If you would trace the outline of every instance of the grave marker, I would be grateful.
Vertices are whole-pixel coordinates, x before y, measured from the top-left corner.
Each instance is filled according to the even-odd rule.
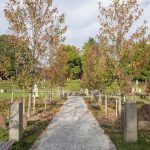
[[[137,142],[137,110],[136,103],[132,102],[131,104],[131,102],[127,102],[125,103],[124,112],[124,140],[127,142]]]
[[[85,89],[85,93],[87,97],[89,94],[89,93],[88,89]]]
[[[23,103],[22,103],[14,102],[16,103],[11,103],[10,106],[10,112],[9,127],[9,140],[21,141],[20,140],[22,139],[23,135]]]

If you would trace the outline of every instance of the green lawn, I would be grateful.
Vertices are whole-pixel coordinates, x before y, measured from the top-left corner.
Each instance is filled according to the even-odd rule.
[[[30,148],[37,139],[45,130],[48,124],[52,119],[54,115],[58,112],[61,106],[63,105],[64,101],[65,100],[55,99],[57,100],[50,105],[47,105],[47,109],[45,112],[44,107],[44,103],[43,105],[42,101],[37,104],[36,108],[36,112],[39,114],[41,114],[41,116],[39,120],[36,119],[36,114],[35,117],[36,120],[29,121],[28,119],[28,125],[26,129],[24,130],[23,134],[23,138],[20,142],[16,142],[12,147],[11,150],[13,149],[16,150],[26,150],[30,149]],[[8,119],[7,122],[7,128],[4,129],[0,128],[0,141],[7,141],[9,140],[8,125]]]
[[[7,141],[8,139],[8,131],[9,130],[5,129],[0,128],[0,141]]]
[[[124,142],[123,133],[119,132],[115,132],[113,130],[110,134],[109,132],[108,134],[115,145],[117,150],[149,150],[150,148],[150,131],[138,131],[138,142],[136,143],[128,143]]]
[[[21,141],[22,142],[16,142],[11,148],[11,150],[27,150],[31,148],[33,144],[37,139],[43,132],[47,126],[49,122],[49,120],[42,121],[38,120],[39,121],[32,121],[28,123],[28,128],[24,131],[23,138]]]
[[[12,86],[10,82],[8,81],[0,81],[0,89],[9,90],[13,89],[12,88]]]
[[[0,81],[0,89],[9,90],[11,90],[8,92],[0,93],[0,100],[10,100],[11,98],[12,93],[10,91],[12,90],[12,87],[9,81]],[[66,90],[67,91],[79,91],[81,89],[80,82],[80,81],[75,80],[71,80],[69,81],[65,81],[67,82],[63,85],[62,89]],[[49,82],[47,81],[43,83],[41,82],[37,83],[39,90],[39,97],[41,98],[45,96],[45,94],[41,91],[46,90],[48,94],[49,92]],[[23,93],[21,91],[17,92],[19,91],[15,92],[14,93],[14,99],[19,99],[23,97]],[[54,98],[57,97],[57,92],[58,88],[59,87],[55,86],[53,88],[53,96]],[[25,97],[28,97],[28,93],[26,91]]]
[[[110,138],[114,144],[117,150],[150,150],[150,128],[149,130],[141,131],[143,130],[138,131],[138,139],[137,143],[128,143],[124,142],[124,139],[123,134],[124,133],[120,132],[120,129],[118,125],[118,122],[116,123],[114,118],[114,122],[112,119],[113,119],[112,110],[115,114],[115,110],[110,107],[108,107],[109,111],[109,117],[107,122],[104,118],[105,109],[104,108],[105,106],[103,105],[99,108],[101,109],[95,109],[92,107],[92,103],[90,99],[86,99],[85,101],[90,109],[102,128],[104,129],[105,134],[107,134]],[[138,108],[139,107],[142,105],[138,104]]]
[[[80,91],[81,87],[80,81],[76,80],[71,80],[69,81],[68,81],[64,84],[63,88],[64,90],[73,91]]]

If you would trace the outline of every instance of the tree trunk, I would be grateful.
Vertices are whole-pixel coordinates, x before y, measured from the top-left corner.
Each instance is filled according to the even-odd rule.
[[[118,100],[116,95],[116,117],[118,117]]]
[[[100,92],[99,95],[99,103],[102,104],[102,96]]]
[[[108,118],[108,98],[106,94],[105,95],[105,117]]]
[[[14,84],[12,84],[12,88],[11,99],[11,103],[13,103],[14,99]]]
[[[14,90],[12,88],[11,99],[11,103],[13,103],[14,99]]]
[[[47,108],[47,91],[45,91],[45,112]]]
[[[124,104],[126,101],[126,95],[124,95]]]
[[[58,95],[56,96],[60,97],[60,86],[58,84]]]
[[[34,93],[33,98],[33,114],[35,114],[35,109],[36,105],[35,107],[36,103],[36,98]]]
[[[50,84],[49,90],[50,88],[49,95],[49,100],[52,101],[52,81]]]
[[[23,114],[25,114],[25,107],[26,103],[25,98],[25,91],[23,87]]]
[[[119,96],[118,101],[118,109],[119,117],[121,117],[121,96]]]
[[[31,116],[31,112],[32,102],[32,93],[33,95],[32,91],[32,87],[29,92],[29,96],[28,105],[28,111],[27,116],[30,117]]]

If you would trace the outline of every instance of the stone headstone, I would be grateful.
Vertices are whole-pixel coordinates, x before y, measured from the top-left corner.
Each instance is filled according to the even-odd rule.
[[[136,92],[135,91],[135,88],[133,86],[132,88],[132,93]]]
[[[0,128],[6,128],[6,117],[2,114],[0,114]]]
[[[136,86],[135,92],[139,92],[139,88],[137,87]]]
[[[3,94],[4,92],[3,88],[2,90],[1,88],[0,93]]]
[[[137,110],[136,103],[132,102],[133,103],[129,102],[127,102],[125,103],[124,112],[124,138],[125,142],[130,142],[134,143],[137,142]]]
[[[9,127],[9,140],[21,141],[20,140],[22,139],[23,135],[23,103],[22,103],[14,102],[16,103],[11,103],[10,106],[10,112]]]
[[[87,97],[89,94],[89,93],[88,89],[85,89],[85,93]]]
[[[38,97],[39,97],[38,88],[36,84],[34,84],[33,92],[33,96]]]
[[[140,87],[138,92],[141,93],[142,93],[142,89]]]
[[[91,91],[91,99],[93,102],[94,98],[94,93],[95,92]]]
[[[136,80],[136,84],[138,87],[138,80]]]

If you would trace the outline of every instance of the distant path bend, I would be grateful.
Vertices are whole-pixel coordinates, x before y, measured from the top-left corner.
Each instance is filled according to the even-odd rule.
[[[68,99],[64,104],[60,111],[54,118],[50,123],[45,133],[35,144],[35,149],[40,150],[115,150],[115,147],[107,135],[105,135],[103,130],[99,127],[99,123],[96,120],[92,114],[88,109],[82,97],[77,97],[73,96],[68,98]]]

